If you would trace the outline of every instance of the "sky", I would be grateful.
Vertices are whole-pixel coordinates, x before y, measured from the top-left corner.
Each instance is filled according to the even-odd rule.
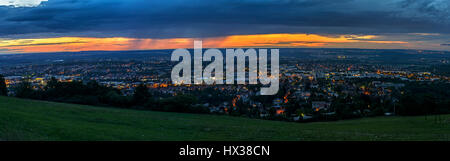
[[[135,50],[193,48],[193,40],[202,40],[205,48],[236,48],[240,47],[263,48],[295,47],[300,48],[357,48],[380,49],[418,49],[450,51],[450,0],[391,0],[387,1],[373,0],[150,0],[0,0],[0,53],[68,52],[102,50]]]

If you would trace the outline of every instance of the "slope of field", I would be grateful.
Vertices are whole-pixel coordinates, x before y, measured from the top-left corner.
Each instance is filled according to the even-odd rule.
[[[299,141],[304,140],[446,140],[450,139],[450,115],[441,115],[441,123],[435,123],[435,116],[421,117],[382,117],[332,122],[302,123],[295,123],[263,120],[224,116],[173,113],[107,108],[48,102],[28,100],[6,97],[0,97],[0,140],[165,140],[285,140]]]

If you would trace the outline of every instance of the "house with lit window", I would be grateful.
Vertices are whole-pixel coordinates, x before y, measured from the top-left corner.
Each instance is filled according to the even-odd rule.
[[[313,111],[316,111],[317,112],[321,110],[329,110],[331,105],[331,103],[330,102],[320,101],[313,101],[312,103],[312,107]]]
[[[285,113],[285,109],[280,105],[283,103],[282,99],[276,98],[278,99],[274,99],[273,101],[272,108],[275,108],[277,116],[278,115],[280,115]]]

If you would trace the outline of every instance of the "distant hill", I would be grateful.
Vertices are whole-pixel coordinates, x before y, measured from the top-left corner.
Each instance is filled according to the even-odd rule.
[[[450,140],[450,115],[442,115],[440,124],[434,122],[435,116],[421,117],[382,117],[332,122],[300,123],[272,121],[244,118],[225,116],[156,112],[97,107],[40,101],[28,100],[6,97],[0,97],[0,140],[165,140],[276,140],[290,140],[294,141],[303,140],[446,140]]]
[[[346,59],[362,61],[370,63],[378,63],[399,64],[397,63],[413,64],[417,63],[422,64],[440,64],[441,60],[450,60],[450,51],[416,50],[394,49],[354,49],[348,48],[344,49],[334,48],[280,48],[280,57],[295,57],[307,60],[335,60],[339,56],[346,56]],[[143,60],[160,57],[170,58],[171,54],[174,50],[170,49],[165,50],[146,50],[124,51],[93,51],[71,52],[41,53],[0,54],[0,66],[21,65],[31,64],[35,65],[52,63],[69,62],[93,62],[103,60],[119,61],[128,60]],[[225,49],[220,49],[222,53],[226,53]],[[189,49],[191,53],[193,53],[193,49]]]

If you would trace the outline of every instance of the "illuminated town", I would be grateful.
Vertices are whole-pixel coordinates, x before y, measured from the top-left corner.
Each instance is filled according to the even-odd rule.
[[[394,106],[404,92],[403,87],[412,82],[442,82],[448,84],[450,80],[448,76],[430,68],[424,61],[437,62],[443,65],[447,64],[448,58],[433,59],[435,58],[420,59],[421,62],[411,62],[407,64],[398,64],[370,62],[366,54],[352,55],[334,54],[332,49],[326,51],[316,50],[322,54],[320,57],[313,55],[294,56],[287,54],[282,54],[280,58],[280,92],[274,96],[261,96],[256,85],[173,85],[170,80],[170,72],[175,63],[169,60],[169,54],[157,57],[144,54],[143,59],[130,57],[126,59],[114,59],[114,55],[108,59],[101,58],[85,60],[71,59],[48,59],[47,63],[33,64],[18,64],[1,67],[10,95],[14,95],[14,88],[23,81],[27,81],[31,83],[33,90],[45,90],[48,81],[53,78],[61,82],[73,82],[78,81],[85,82],[94,81],[104,86],[118,89],[123,96],[133,96],[134,92],[139,85],[144,84],[153,95],[161,99],[182,94],[195,94],[199,100],[196,105],[209,109],[208,113],[227,114],[233,114],[233,111],[239,111],[239,115],[247,115],[252,117],[267,118],[281,117],[286,120],[297,121],[312,119],[314,114],[320,112],[320,116],[327,116],[327,119],[333,119],[336,114],[335,104],[338,99],[351,99],[362,96],[372,100],[365,108],[351,111],[355,114],[368,115],[375,112],[372,104],[383,104],[383,110],[377,111],[377,115],[395,115]],[[293,52],[306,50],[304,49],[286,49],[281,51]],[[380,51],[364,51],[358,52],[376,52]],[[171,53],[168,49],[165,53]],[[150,54],[155,51],[148,51]]]

